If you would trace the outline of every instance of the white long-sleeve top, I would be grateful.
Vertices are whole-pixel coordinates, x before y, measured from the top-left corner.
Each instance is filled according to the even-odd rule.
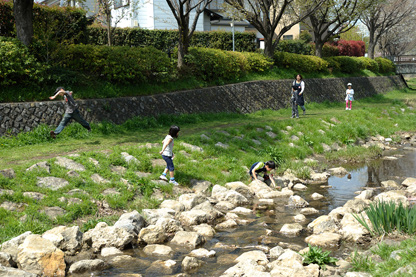
[[[301,80],[300,82],[301,90],[299,94],[303,94],[303,93],[305,86],[305,85],[304,81]],[[295,80],[293,83],[293,85],[295,85],[297,81]]]
[[[355,89],[347,89],[346,92],[346,96],[345,101],[349,100],[353,100],[354,90]]]

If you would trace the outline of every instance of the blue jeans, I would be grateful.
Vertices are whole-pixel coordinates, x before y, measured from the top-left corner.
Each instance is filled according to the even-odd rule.
[[[65,114],[58,126],[55,130],[54,132],[55,134],[59,134],[66,126],[70,121],[72,119],[73,119],[79,123],[85,128],[89,130],[90,130],[90,126],[88,122],[83,118],[79,112],[78,108],[77,110],[76,110],[72,113],[65,113]]]
[[[167,165],[167,169],[172,172],[174,171],[174,165],[172,159],[173,158],[168,156],[162,155],[162,157],[165,161]]]

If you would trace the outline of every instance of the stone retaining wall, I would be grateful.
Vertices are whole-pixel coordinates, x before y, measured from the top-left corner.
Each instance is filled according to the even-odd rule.
[[[120,124],[135,116],[153,116],[161,114],[175,114],[213,112],[236,112],[249,113],[263,109],[279,109],[285,107],[289,104],[291,84],[293,80],[276,80],[272,81],[257,81],[234,84],[217,87],[199,89],[147,96],[104,99],[78,100],[81,112],[88,121],[100,122],[104,120]],[[306,102],[344,101],[347,82],[352,82],[355,92],[354,99],[358,99],[406,87],[404,80],[399,76],[388,76],[384,77],[363,77],[319,79],[306,79],[305,98]],[[10,133],[16,134],[22,131],[29,131],[42,123],[54,126],[58,125],[64,113],[64,106],[62,101],[50,101],[47,102],[0,103],[0,136]],[[76,97],[76,90],[73,95]]]

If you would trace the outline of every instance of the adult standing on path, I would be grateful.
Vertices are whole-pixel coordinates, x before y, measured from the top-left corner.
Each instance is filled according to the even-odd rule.
[[[55,130],[50,132],[51,137],[55,139],[57,134],[59,134],[64,129],[71,119],[73,119],[79,123],[90,132],[91,128],[89,124],[81,115],[78,109],[78,105],[75,101],[72,96],[72,91],[65,91],[63,87],[58,87],[54,93],[56,94],[48,98],[51,100],[55,99],[59,95],[64,97],[65,111],[64,117],[62,119],[59,125]]]
[[[304,99],[303,94],[305,86],[305,84],[300,74],[298,74],[293,82],[292,87],[292,95],[291,99],[292,109],[292,118],[299,118],[298,106],[300,106],[303,111],[303,115],[305,115],[306,111],[305,107],[304,106]]]

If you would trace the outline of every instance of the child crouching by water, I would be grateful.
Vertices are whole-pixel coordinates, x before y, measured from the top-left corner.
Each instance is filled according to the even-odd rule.
[[[274,161],[269,161],[267,162],[257,162],[252,165],[249,171],[249,175],[250,174],[252,180],[258,180],[258,174],[263,173],[263,178],[266,183],[268,179],[272,183],[274,188],[279,188],[281,187],[277,187],[273,178],[270,178],[268,174],[266,173],[276,168]]]

